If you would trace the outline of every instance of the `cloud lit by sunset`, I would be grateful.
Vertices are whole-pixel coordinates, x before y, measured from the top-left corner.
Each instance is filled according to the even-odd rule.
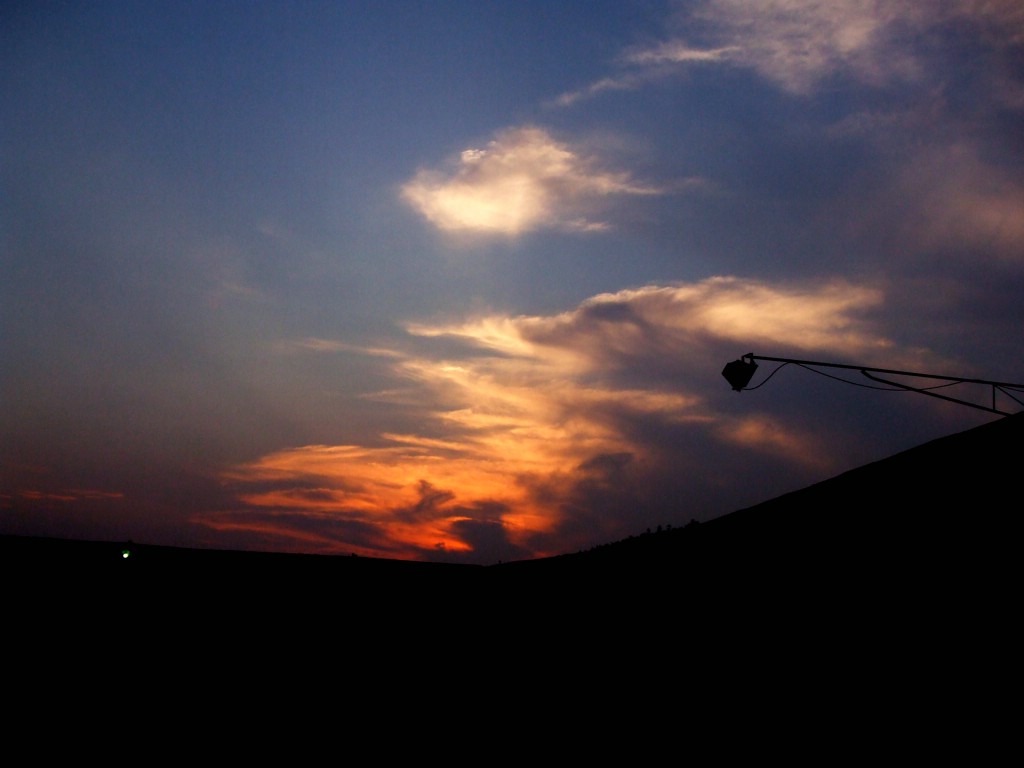
[[[705,348],[720,349],[723,341],[777,345],[793,339],[807,351],[858,354],[889,346],[862,316],[883,300],[877,290],[846,284],[774,285],[723,277],[692,284],[652,286],[593,297],[572,311],[555,316],[485,316],[446,326],[410,325],[412,337],[456,339],[464,351],[441,358],[407,354],[395,361],[394,374],[414,387],[419,432],[381,435],[378,446],[308,445],[276,451],[221,475],[243,506],[236,516],[244,520],[252,510],[278,517],[281,535],[287,519],[311,517],[362,527],[358,553],[431,559],[441,553],[447,558],[532,557],[558,554],[548,541],[580,547],[631,534],[629,519],[603,523],[573,502],[586,489],[621,483],[620,492],[634,485],[664,482],[658,476],[672,460],[644,432],[659,430],[693,435],[713,454],[717,443],[780,455],[786,461],[819,469],[830,466],[827,448],[805,430],[763,416],[736,420],[716,410],[709,387],[720,385],[683,372],[687,361],[707,366]],[[631,371],[647,371],[646,385],[630,384]],[[674,473],[695,472],[697,467],[676,466]],[[487,549],[478,551],[483,530]],[[231,515],[216,515],[213,525]],[[679,360],[676,370],[664,361]]]
[[[576,551],[656,528],[715,518],[975,424],[986,415],[861,380],[857,364],[1021,382],[1024,251],[1024,20],[1018,0],[688,0],[661,5],[627,0],[590,7],[525,0],[515,3],[189,4],[113,0],[99,4],[11,3],[0,26],[3,214],[0,301],[0,534],[133,541],[186,547],[341,554],[483,564]],[[763,365],[742,395],[722,378],[723,365],[747,354],[849,364],[852,376],[820,376],[797,365]]]
[[[421,171],[402,188],[403,197],[441,230],[454,231],[489,232],[506,235],[516,235],[540,228],[557,228],[586,231],[600,230],[608,226],[605,222],[590,218],[592,212],[599,210],[608,195],[658,195],[659,190],[633,182],[626,173],[601,170],[541,129],[532,127],[505,130],[483,149],[464,149],[450,175],[435,171]]]

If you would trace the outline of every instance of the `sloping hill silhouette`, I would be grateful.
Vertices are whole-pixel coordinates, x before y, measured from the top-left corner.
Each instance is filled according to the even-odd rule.
[[[130,567],[192,567],[313,572],[342,577],[387,577],[452,581],[488,579],[498,582],[558,577],[573,578],[680,579],[692,584],[753,583],[782,579],[813,583],[839,578],[848,582],[876,583],[895,578],[957,573],[965,580],[1004,564],[1002,552],[1015,540],[1014,526],[1021,506],[1018,467],[1024,427],[1024,412],[944,437],[807,487],[703,523],[636,536],[579,553],[486,566],[425,563],[371,558],[189,549],[110,542],[92,542],[0,536],[0,557],[5,566],[34,570],[91,567],[104,562],[123,568],[122,551],[131,549]]]
[[[923,567],[988,559],[990,553],[1016,540],[1017,518],[1022,507],[1020,482],[1021,448],[1024,443],[1024,416],[1023,412],[935,440],[801,489],[699,524],[634,537],[583,552],[528,563],[531,568],[583,568],[728,567],[739,571],[803,569],[811,565],[831,571],[846,569],[905,571]]]
[[[995,694],[1015,669],[1016,520],[1020,507],[1017,469],[1024,417],[1018,414],[955,434],[711,521],[632,538],[569,555],[483,567],[355,558],[132,546],[132,558],[121,559],[123,544],[0,537],[0,564],[7,579],[3,615],[12,673],[30,674],[33,689],[125,692],[132,707],[142,708],[147,694],[165,704],[176,689],[210,702],[265,706],[282,681],[310,683],[317,692],[360,701],[367,690],[358,675],[398,671],[386,686],[385,700],[433,710],[442,705],[424,692],[451,685],[470,706],[490,714],[502,700],[537,706],[554,723],[571,710],[631,719],[646,743],[670,733],[676,748],[695,708],[733,728],[744,717],[775,724],[787,739],[803,739],[808,728],[836,749],[867,743],[880,755],[895,732],[905,734],[914,755],[930,743],[948,751],[948,733],[985,744],[993,726],[1008,734],[1011,711]],[[985,731],[964,730],[971,717],[980,718]],[[283,699],[289,708],[310,694],[304,687],[300,696]]]

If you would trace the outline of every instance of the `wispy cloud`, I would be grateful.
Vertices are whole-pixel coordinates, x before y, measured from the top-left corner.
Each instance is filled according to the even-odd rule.
[[[732,52],[729,58],[733,63],[753,69],[785,90],[796,93],[807,93],[826,77],[838,72],[845,72],[864,81],[881,83],[893,78],[915,77],[919,66],[911,51],[899,43],[898,31],[905,26],[922,24],[927,15],[923,7],[928,3],[892,1],[864,2],[850,0],[822,3],[809,0],[771,0],[754,4],[737,0],[712,0],[696,9],[695,16],[711,28],[716,38],[727,40]]]
[[[717,64],[749,68],[787,92],[798,95],[812,93],[825,79],[841,74],[871,85],[917,79],[927,65],[924,51],[907,43],[913,34],[957,23],[972,25],[990,47],[1017,45],[1024,39],[1024,12],[1016,0],[835,0],[825,3],[816,0],[766,0],[754,3],[744,0],[708,0],[687,7],[679,17],[694,35],[699,28],[701,37],[715,42],[709,46],[694,45],[690,39],[672,37],[650,46],[625,50],[618,60],[628,70],[557,98],[554,103],[564,107],[605,91],[632,89],[695,65]]]
[[[858,312],[881,304],[881,291],[842,280],[789,286],[731,277],[713,277],[698,283],[673,286],[652,286],[593,297],[571,313],[550,318],[533,318],[521,321],[522,334],[540,344],[550,344],[571,349],[587,348],[592,358],[623,354],[632,356],[648,348],[658,355],[692,344],[695,339],[726,339],[748,344],[764,342],[783,343],[792,348],[808,350],[828,349],[841,354],[864,355],[889,345],[856,317]]]
[[[840,83],[880,88],[895,84],[917,86],[905,91],[897,109],[848,113],[822,133],[829,141],[858,141],[875,151],[883,171],[872,178],[873,188],[858,187],[865,201],[852,204],[842,215],[844,231],[865,238],[884,231],[910,264],[925,254],[947,260],[957,254],[1020,263],[1024,238],[1024,192],[1011,170],[1016,148],[992,128],[1024,105],[1024,95],[1013,62],[1024,37],[1024,6],[1012,0],[836,0],[824,4],[815,0],[706,0],[683,7],[665,29],[684,30],[689,37],[672,36],[647,46],[627,49],[617,59],[618,72],[558,99],[562,106],[614,90],[640,87],[653,80],[707,66],[747,69],[792,96],[812,96],[824,87],[834,88]],[[989,65],[963,67],[964,61],[949,51],[970,51]],[[867,175],[850,184],[854,189]]]
[[[549,102],[550,105],[558,107],[567,107],[581,101],[609,91],[626,91],[633,90],[645,83],[649,79],[639,74],[632,73],[613,77],[605,77],[579,90],[564,93]]]
[[[447,171],[421,170],[401,190],[402,197],[438,229],[449,232],[466,232],[513,236],[544,228],[578,231],[606,230],[609,223],[598,218],[609,197],[627,195],[654,195],[663,192],[659,188],[637,182],[626,172],[605,170],[596,158],[585,156],[569,145],[554,138],[544,129],[536,127],[519,127],[505,130],[483,148],[465,149]]]
[[[564,314],[542,316],[490,315],[448,325],[410,325],[410,339],[444,336],[450,340],[446,357],[410,354],[395,361],[392,373],[418,392],[419,408],[406,431],[384,434],[376,445],[314,445],[286,448],[225,472],[222,479],[237,493],[243,509],[209,519],[210,525],[284,526],[287,519],[320,519],[337,531],[336,550],[428,560],[441,551],[446,559],[481,560],[555,554],[555,547],[584,546],[630,534],[629,526],[663,513],[674,485],[686,478],[690,508],[699,515],[701,487],[712,482],[706,467],[737,449],[819,473],[834,460],[823,437],[775,416],[771,420],[755,413],[733,418],[715,406],[725,384],[706,372],[718,369],[726,356],[750,345],[894,361],[906,353],[874,328],[868,316],[885,298],[877,288],[842,282],[783,285],[718,276],[698,283],[650,286],[596,296]],[[603,518],[601,511],[613,503],[630,504],[636,516]],[[354,525],[360,531],[357,543],[339,533]]]
[[[699,49],[693,48],[681,41],[674,40],[662,43],[653,48],[639,50],[627,53],[622,57],[626,61],[633,64],[642,64],[718,62],[727,60],[741,49],[736,46],[729,46],[712,49]]]
[[[602,78],[582,88],[566,92],[548,102],[548,106],[568,107],[608,92],[637,90],[653,82],[677,73],[682,65],[706,64],[724,62],[740,50],[732,46],[709,49],[693,48],[681,41],[670,40],[649,48],[627,50],[619,58],[619,63],[627,67],[626,71]]]
[[[983,160],[975,147],[961,142],[953,145],[924,148],[914,153],[898,174],[887,196],[878,201],[879,207],[888,206],[904,212],[895,235],[902,241],[935,251],[957,250],[971,254],[983,253],[1006,262],[1024,263],[1024,189],[1013,176]]]
[[[283,350],[297,350],[321,353],[351,353],[376,357],[397,357],[402,354],[395,350],[378,347],[369,347],[350,343],[335,339],[327,339],[314,337],[284,341],[280,345]]]
[[[124,499],[124,493],[117,491],[111,491],[92,489],[80,489],[76,488],[59,491],[48,490],[26,489],[19,491],[17,495],[25,499],[34,501],[65,502],[70,503],[84,501],[108,501]],[[13,499],[14,495],[7,497]]]

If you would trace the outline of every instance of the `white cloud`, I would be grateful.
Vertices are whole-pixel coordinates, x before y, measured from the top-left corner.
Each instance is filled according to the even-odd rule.
[[[618,91],[633,90],[643,83],[646,79],[633,74],[623,76],[603,78],[579,90],[563,93],[550,103],[558,107],[567,107],[585,99],[593,97],[608,91]]]
[[[655,64],[667,62],[673,63],[696,62],[714,62],[726,60],[740,50],[735,46],[730,46],[712,49],[693,49],[681,41],[668,41],[650,49],[645,49],[626,54],[624,58],[628,62],[638,64]]]
[[[623,63],[637,67],[632,71],[612,77],[605,77],[585,87],[559,95],[550,104],[557,107],[567,107],[609,91],[626,91],[638,89],[648,82],[661,78],[672,71],[663,69],[664,65],[723,62],[738,50],[731,46],[713,49],[697,49],[691,48],[681,41],[668,41],[650,49],[640,49],[627,52],[620,58]]]
[[[661,194],[661,190],[635,182],[628,173],[603,170],[594,158],[583,156],[567,144],[557,141],[544,130],[536,127],[517,127],[502,132],[484,148],[473,148],[463,151],[449,173],[422,169],[401,190],[402,197],[439,229],[450,232],[469,232],[513,236],[544,228],[578,231],[593,231],[607,228],[607,222],[594,218],[612,196]]]

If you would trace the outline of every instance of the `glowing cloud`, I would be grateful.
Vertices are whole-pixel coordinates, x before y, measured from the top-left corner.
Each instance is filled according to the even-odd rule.
[[[617,195],[658,195],[661,190],[635,183],[627,173],[602,171],[593,159],[584,157],[540,128],[524,127],[506,130],[482,149],[468,149],[462,152],[450,173],[422,170],[401,189],[402,197],[433,224],[443,231],[485,233],[513,236],[543,228],[589,231],[607,229],[608,223],[593,218],[609,197]]]
[[[409,326],[411,338],[444,336],[467,349],[444,358],[411,354],[395,359],[393,372],[416,391],[418,406],[406,431],[383,434],[375,445],[315,445],[286,448],[225,472],[221,478],[237,495],[245,508],[205,522],[212,526],[245,526],[283,538],[289,529],[308,546],[312,519],[334,531],[335,540],[323,539],[324,548],[402,558],[492,561],[554,554],[569,541],[584,546],[635,533],[619,515],[600,516],[601,507],[616,503],[638,506],[637,525],[645,519],[644,497],[674,498],[664,488],[683,481],[695,505],[711,452],[744,450],[819,472],[831,463],[829,449],[805,429],[750,414],[736,421],[713,406],[726,387],[705,374],[741,345],[762,344],[773,349],[828,349],[830,354],[897,356],[891,342],[875,333],[863,315],[883,302],[877,289],[840,282],[811,285],[774,285],[722,276],[697,283],[646,287],[596,296],[568,312],[552,316],[489,316],[454,324]],[[699,465],[686,457],[691,442],[702,457]],[[332,346],[321,341],[309,351]]]
[[[804,351],[827,349],[833,354],[873,357],[893,345],[873,332],[857,314],[881,304],[883,297],[879,289],[838,280],[806,285],[775,285],[732,277],[713,277],[699,283],[668,286],[651,286],[592,297],[573,311],[550,317],[484,318],[459,326],[429,328],[411,325],[411,332],[423,335],[453,334],[507,355],[528,355],[535,360],[554,358],[578,371],[599,369],[610,364],[610,360],[675,354],[702,339],[728,339],[744,344],[781,344]]]

